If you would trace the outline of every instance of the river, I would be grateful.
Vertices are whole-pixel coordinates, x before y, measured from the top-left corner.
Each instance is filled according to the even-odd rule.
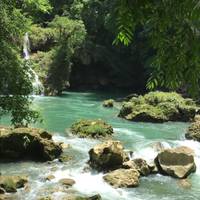
[[[189,200],[200,200],[200,144],[197,142],[185,140],[184,134],[188,126],[188,123],[175,123],[170,122],[162,124],[142,123],[130,122],[117,117],[118,108],[112,108],[110,109],[102,107],[102,100],[119,96],[100,93],[82,93],[70,92],[60,97],[35,97],[34,103],[33,107],[40,111],[44,120],[42,124],[37,124],[36,127],[41,127],[53,132],[53,140],[63,142],[72,146],[67,150],[73,159],[65,163],[61,163],[56,160],[51,163],[28,162],[8,163],[0,163],[0,170],[2,174],[27,174],[29,177],[29,188],[19,190],[16,194],[12,195],[15,200],[36,200],[41,196],[52,194],[56,200],[62,199],[63,192],[58,183],[59,179],[64,178],[72,178],[77,182],[72,188],[67,190],[68,193],[79,193],[85,195],[101,194],[103,200]],[[178,180],[170,177],[159,175],[152,175],[140,178],[140,187],[129,189],[115,189],[103,181],[101,173],[88,172],[83,170],[84,166],[88,159],[88,152],[90,148],[102,141],[91,139],[81,139],[70,135],[69,129],[74,120],[85,119],[102,119],[109,123],[113,126],[115,133],[113,137],[122,142],[125,148],[134,152],[133,156],[136,158],[140,157],[150,161],[156,156],[156,143],[160,142],[165,147],[173,147],[183,145],[188,146],[194,150],[196,154],[195,160],[197,165],[197,172],[189,176],[189,180],[192,184],[192,187],[187,189],[180,187]],[[56,178],[49,182],[45,181],[45,177],[52,174]],[[8,119],[1,119],[0,124],[8,124]]]

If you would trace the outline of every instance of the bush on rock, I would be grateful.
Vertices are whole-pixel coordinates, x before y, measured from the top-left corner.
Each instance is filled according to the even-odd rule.
[[[82,138],[88,137],[93,138],[100,138],[108,136],[111,136],[113,134],[113,130],[112,126],[108,124],[101,120],[81,120],[75,123],[71,126],[71,130],[72,134],[77,135]]]
[[[162,92],[156,91],[158,92],[151,92],[143,96],[134,97],[127,102],[124,103],[122,107],[118,116],[132,121],[155,122],[178,121],[189,121],[194,118],[194,117],[196,113],[199,108],[198,108],[193,100],[189,99],[185,99],[180,95],[174,92]]]

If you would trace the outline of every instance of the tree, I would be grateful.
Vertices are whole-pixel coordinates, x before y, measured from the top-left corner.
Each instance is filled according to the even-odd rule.
[[[149,47],[153,49],[154,53],[150,66],[151,72],[147,85],[147,89],[154,89],[158,87],[163,87],[174,90],[185,85],[191,94],[197,94],[199,89],[200,69],[200,44],[199,46],[200,38],[199,30],[200,14],[200,4],[199,0],[183,0],[179,1],[169,0],[160,0],[156,1],[152,0],[142,0],[144,1],[136,0],[118,0],[116,7],[116,23],[118,27],[118,34],[115,43],[121,42],[126,45],[128,45],[132,42],[134,42],[134,35],[135,31],[138,26],[143,27],[143,30],[147,36],[149,44]]]
[[[60,95],[64,89],[68,86],[69,82],[69,78],[72,64],[72,58],[76,51],[80,47],[83,42],[85,38],[86,34],[85,26],[81,20],[74,20],[70,19],[67,17],[62,17],[56,16],[52,22],[48,24],[53,28],[55,33],[55,37],[57,41],[57,46],[52,50],[54,56],[53,61],[50,67],[47,81],[49,86],[50,86],[50,90],[53,90],[53,93]]]
[[[23,36],[28,28],[28,22],[26,17],[22,13],[20,8],[19,10],[19,2],[14,0],[2,0],[0,3],[0,61],[0,118],[3,114],[7,113],[11,114],[11,123],[15,126],[26,126],[30,123],[35,122],[39,116],[38,112],[34,111],[30,107],[32,101],[29,96],[33,90],[32,84],[30,78],[30,69],[27,62],[23,62],[20,55],[20,48],[22,44],[22,40]],[[29,3],[32,1],[24,1],[23,6],[26,2]]]

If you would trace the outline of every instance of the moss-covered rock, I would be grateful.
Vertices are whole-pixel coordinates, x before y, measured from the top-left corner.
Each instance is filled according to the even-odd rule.
[[[188,129],[186,134],[185,135],[186,138],[189,139],[194,140],[200,142],[200,120],[198,119],[199,120],[197,120],[190,125]],[[197,117],[199,118],[199,116]]]
[[[77,135],[82,138],[88,137],[93,138],[100,138],[110,136],[113,134],[113,130],[112,126],[101,120],[81,120],[75,123],[71,126],[71,130],[72,134]]]
[[[105,100],[103,103],[103,106],[106,107],[110,108],[114,106],[114,100],[112,99],[107,99],[109,100]]]
[[[143,96],[134,97],[127,102],[124,103],[122,107],[118,116],[132,121],[155,122],[178,121],[189,121],[194,118],[195,115],[199,107],[196,106],[195,102],[191,99],[185,99],[180,95],[174,92],[160,92],[156,91],[158,92],[151,92]]]
[[[53,142],[51,134],[41,129],[31,128],[15,128],[17,129],[7,128],[8,129],[3,128],[5,129],[0,129],[0,161],[9,161],[27,159],[35,160],[39,160],[43,161],[52,160],[56,158],[61,154],[62,150],[61,146]]]
[[[24,187],[25,183],[29,182],[28,181],[28,180],[26,176],[0,176],[0,187],[4,189],[6,192],[10,193],[17,192],[17,189],[20,188]]]

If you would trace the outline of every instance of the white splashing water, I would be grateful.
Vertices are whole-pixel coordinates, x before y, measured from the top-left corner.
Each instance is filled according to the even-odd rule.
[[[32,86],[33,84],[34,94],[43,94],[44,88],[36,72],[30,67],[30,70],[29,77],[33,79]],[[30,58],[30,53],[29,55],[30,49],[30,42],[28,33],[26,33],[24,37],[23,50],[24,58],[25,60],[29,60]]]

